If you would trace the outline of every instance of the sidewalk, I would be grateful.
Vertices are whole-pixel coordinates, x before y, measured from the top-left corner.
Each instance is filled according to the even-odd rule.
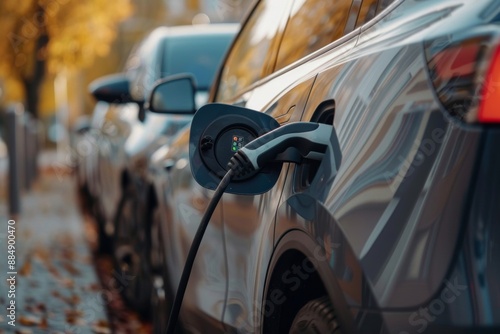
[[[52,172],[50,166],[42,166],[43,172],[32,190],[23,196],[22,205],[22,214],[15,220],[15,256],[17,276],[15,274],[15,297],[10,297],[8,293],[13,288],[7,282],[8,262],[7,254],[8,219],[6,195],[6,159],[0,159],[0,250],[0,275],[3,279],[0,283],[0,333],[74,333],[78,334],[95,333],[111,333],[107,320],[105,300],[107,293],[101,286],[95,271],[91,254],[85,238],[84,225],[78,209],[73,179],[67,175],[62,177]],[[8,316],[7,306],[15,300],[15,327],[8,324],[11,320]],[[51,157],[43,156],[41,160],[46,164],[51,161]]]

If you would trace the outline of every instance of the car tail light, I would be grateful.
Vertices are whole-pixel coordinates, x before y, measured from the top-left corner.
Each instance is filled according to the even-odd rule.
[[[491,59],[491,63],[486,73],[484,86],[478,111],[478,120],[482,123],[500,123],[500,47],[497,47],[494,51]]]
[[[438,97],[447,111],[454,117],[469,123],[500,123],[500,49],[493,33],[483,33],[477,36],[456,40],[452,37],[426,42],[425,47],[426,55],[430,76]]]

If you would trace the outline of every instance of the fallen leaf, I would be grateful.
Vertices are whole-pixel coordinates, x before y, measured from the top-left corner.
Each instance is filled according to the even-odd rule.
[[[33,316],[20,316],[19,321],[20,324],[26,326],[36,326],[40,324],[41,323],[41,319]]]
[[[60,274],[53,264],[49,263],[46,263],[47,269],[54,277],[59,278],[62,276]]]
[[[100,319],[97,323],[93,324],[92,328],[93,332],[94,332],[98,334],[111,334],[111,330],[107,321],[101,320]]]
[[[67,246],[62,250],[62,254],[61,254],[63,258],[70,261],[74,261],[75,257],[76,257],[76,253],[73,247],[74,245],[72,240],[71,243],[64,246]],[[67,240],[66,242],[68,242]]]
[[[31,262],[32,258],[30,254],[25,257],[25,261],[18,272],[19,275],[22,276],[28,276],[30,275],[32,270],[32,266]]]
[[[45,304],[41,303],[38,303],[36,306],[37,310],[41,312],[46,312],[47,308],[46,308]]]
[[[39,326],[39,327],[43,329],[47,329],[48,327],[48,321],[46,317],[43,317],[41,322]]]
[[[51,260],[51,254],[45,247],[39,246],[35,248],[34,252],[35,256],[43,262],[45,263]]]
[[[73,289],[75,285],[73,280],[69,278],[60,278],[59,281],[63,286],[69,289]]]
[[[18,329],[20,330],[16,330],[15,333],[16,334],[31,334],[34,332],[29,329]]]
[[[75,306],[80,303],[80,297],[78,295],[74,294],[72,294],[71,297],[67,298],[66,301],[70,306]]]
[[[60,298],[62,297],[59,291],[55,290],[52,291],[52,296],[57,297],[55,298]]]
[[[64,262],[63,265],[64,269],[69,273],[74,276],[80,276],[81,274],[79,270],[70,263],[68,262]]]
[[[66,317],[66,321],[70,324],[76,324],[79,319],[80,318],[84,315],[83,314],[81,311],[77,310],[67,310],[65,311]]]

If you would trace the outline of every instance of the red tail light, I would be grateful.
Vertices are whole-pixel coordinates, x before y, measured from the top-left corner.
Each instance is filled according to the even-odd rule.
[[[478,119],[480,123],[500,123],[500,47],[497,47],[494,51],[490,66],[488,68],[485,79],[485,84],[481,93],[481,99],[478,111]]]
[[[439,98],[444,107],[453,117],[472,123],[500,123],[500,48],[494,48],[492,34],[483,34],[482,35],[453,42],[453,38],[443,41],[436,40],[425,44],[426,54],[430,76]]]

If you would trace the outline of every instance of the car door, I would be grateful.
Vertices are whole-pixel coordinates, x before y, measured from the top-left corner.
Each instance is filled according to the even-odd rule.
[[[340,38],[351,31],[352,37],[338,48],[338,53],[346,52],[355,45],[356,32],[352,32],[355,21],[348,27],[348,21],[351,16],[357,17],[358,8],[352,8],[352,1],[348,0],[331,3],[314,0],[298,0],[293,2],[273,70],[277,72],[246,91],[244,107],[264,112],[274,117],[281,124],[300,121],[316,77],[315,69],[321,64],[317,62],[304,63],[296,67],[293,63]],[[268,262],[271,257],[274,245],[274,221],[277,208],[282,200],[281,195],[283,187],[287,180],[290,166],[284,163],[279,181],[269,192],[256,196],[246,196],[227,194],[223,195],[223,223],[228,267],[227,272],[228,290],[223,323],[242,332],[253,332],[260,326],[261,302]]]
[[[332,120],[342,155],[340,169],[333,174],[331,166],[323,165],[311,175],[302,175],[300,167],[295,167],[285,187],[283,205],[279,208],[275,234],[277,242],[292,229],[302,230],[328,251],[329,259],[323,263],[332,269],[350,306],[354,308],[387,307],[411,307],[429,298],[442,282],[447,268],[438,264],[438,260],[450,259],[459,230],[452,224],[458,220],[458,210],[449,210],[447,202],[459,207],[465,202],[463,185],[467,185],[475,154],[474,148],[478,142],[477,134],[463,132],[448,121],[441,111],[431,84],[428,79],[427,66],[420,41],[413,40],[414,33],[424,30],[431,33],[442,18],[452,15],[458,2],[447,2],[438,8],[428,2],[408,1],[400,3],[396,0],[394,9],[363,27],[356,47],[347,59],[331,58],[331,62],[320,70],[304,113],[303,121],[313,119],[324,101],[331,101],[334,108]],[[307,219],[290,219],[295,215],[305,217],[293,204],[293,199],[305,195],[319,208],[314,216]],[[306,176],[313,181],[300,189],[300,183]],[[334,229],[337,234],[337,242],[331,243]],[[445,146],[450,154],[442,154]],[[444,244],[434,240],[448,240]],[[359,313],[360,318],[367,313]]]

